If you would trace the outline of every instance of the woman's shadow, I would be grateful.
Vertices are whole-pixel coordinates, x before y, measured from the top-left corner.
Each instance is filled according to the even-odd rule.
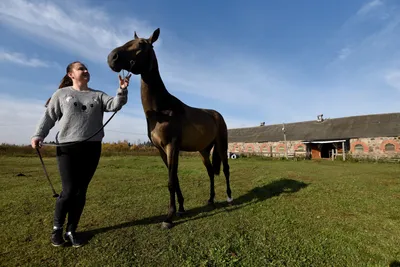
[[[218,202],[211,206],[209,205],[202,206],[187,210],[180,220],[174,222],[175,226],[189,221],[196,220],[212,216],[222,212],[229,212],[240,209],[246,206],[254,204],[282,194],[290,194],[295,193],[309,185],[301,181],[293,180],[294,179],[281,178],[263,186],[255,188],[234,200],[234,204],[230,205],[226,202]],[[90,240],[94,235],[105,232],[137,225],[144,225],[159,224],[165,219],[166,215],[159,215],[145,218],[138,220],[123,223],[111,226],[81,232],[85,239]]]

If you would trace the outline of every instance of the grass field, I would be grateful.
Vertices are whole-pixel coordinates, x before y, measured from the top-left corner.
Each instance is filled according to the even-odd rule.
[[[169,230],[160,229],[160,223],[166,214],[168,202],[167,171],[159,157],[102,157],[98,170],[89,187],[87,202],[78,230],[83,232],[91,239],[86,246],[79,248],[66,247],[58,248],[52,247],[49,240],[55,201],[37,157],[2,157],[0,162],[1,252],[1,266],[341,266],[398,266],[400,258],[400,164],[317,161],[275,161],[250,158],[231,160],[231,183],[235,206],[226,207],[225,182],[224,176],[216,177],[216,208],[211,210],[205,206],[209,193],[209,184],[205,169],[198,157],[184,157],[180,159],[179,176],[188,215],[176,220],[177,225]],[[61,187],[54,158],[45,158],[45,163],[53,183],[58,193]]]

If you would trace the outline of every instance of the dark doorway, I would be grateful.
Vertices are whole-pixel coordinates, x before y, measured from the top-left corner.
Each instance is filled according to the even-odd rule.
[[[334,145],[331,143],[326,143],[322,145],[321,152],[321,158],[329,158],[331,157],[332,149],[335,149]]]

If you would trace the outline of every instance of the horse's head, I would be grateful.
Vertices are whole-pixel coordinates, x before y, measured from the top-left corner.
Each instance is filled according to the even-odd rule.
[[[158,27],[149,38],[139,38],[135,31],[133,40],[129,41],[123,45],[112,50],[109,54],[107,59],[109,67],[116,72],[120,72],[121,70],[125,70],[132,73],[138,75],[150,71],[155,58],[155,54],[153,50],[153,44],[159,37],[160,30]]]

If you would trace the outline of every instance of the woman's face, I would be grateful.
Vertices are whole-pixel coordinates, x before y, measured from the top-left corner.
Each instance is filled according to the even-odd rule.
[[[72,68],[71,73],[70,71],[69,75],[73,81],[73,82],[77,82],[85,84],[89,82],[90,78],[90,74],[87,69],[86,66],[80,63],[75,63]]]

